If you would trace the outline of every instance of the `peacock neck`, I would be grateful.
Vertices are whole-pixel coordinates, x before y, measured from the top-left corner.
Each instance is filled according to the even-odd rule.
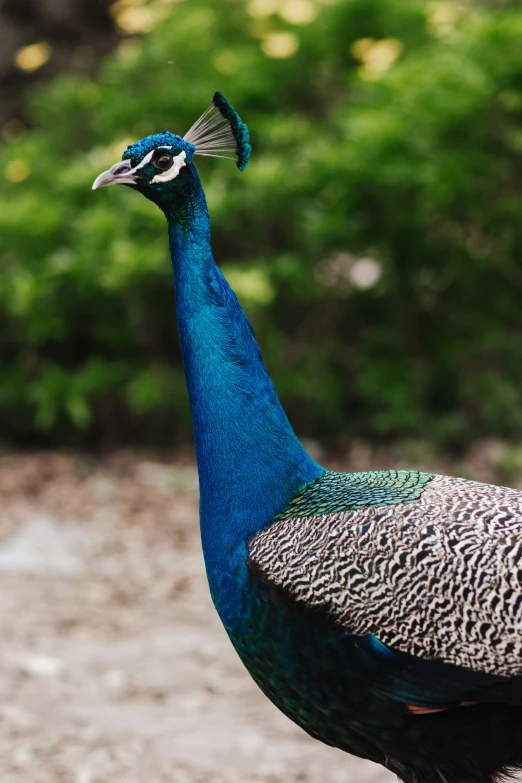
[[[177,214],[168,214],[171,253],[174,271],[178,330],[191,410],[200,485],[200,513],[202,538],[211,590],[215,593],[224,561],[250,536],[267,524],[282,510],[301,487],[324,472],[308,455],[296,437],[278,399],[275,389],[263,363],[251,326],[231,289],[216,265],[211,252],[209,217],[204,194],[199,182],[190,199]]]

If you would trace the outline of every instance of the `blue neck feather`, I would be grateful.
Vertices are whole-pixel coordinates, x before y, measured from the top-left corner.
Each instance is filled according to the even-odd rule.
[[[205,197],[195,168],[194,189],[181,209],[166,209],[174,274],[178,330],[191,408],[201,493],[200,510],[202,540],[211,591],[216,602],[227,587],[223,583],[223,575],[248,538],[271,521],[303,486],[324,473],[323,469],[311,459],[295,436],[264,365],[251,326],[231,289],[216,265],[211,252],[209,219]]]

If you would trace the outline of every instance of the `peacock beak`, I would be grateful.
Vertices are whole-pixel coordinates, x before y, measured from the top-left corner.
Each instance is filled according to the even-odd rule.
[[[135,184],[137,180],[135,176],[130,173],[133,167],[129,160],[125,160],[116,164],[106,171],[100,174],[93,183],[92,188],[94,190],[101,187],[116,184]]]

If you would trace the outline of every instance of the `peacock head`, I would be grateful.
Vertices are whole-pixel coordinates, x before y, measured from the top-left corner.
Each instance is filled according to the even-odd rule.
[[[247,127],[232,107],[220,93],[215,93],[212,104],[183,137],[167,132],[148,136],[129,146],[125,151],[120,162],[98,176],[93,184],[93,189],[114,184],[122,184],[131,186],[162,207],[167,203],[187,195],[198,179],[193,160],[194,154],[235,159],[240,172],[247,166],[250,153],[249,135]]]

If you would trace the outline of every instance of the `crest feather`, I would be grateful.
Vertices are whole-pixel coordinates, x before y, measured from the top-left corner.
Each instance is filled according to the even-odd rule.
[[[249,132],[246,125],[221,93],[215,92],[212,104],[194,124],[183,138],[195,147],[195,154],[207,156],[228,158],[236,161],[236,165],[240,171],[244,170],[248,162],[250,154]]]

